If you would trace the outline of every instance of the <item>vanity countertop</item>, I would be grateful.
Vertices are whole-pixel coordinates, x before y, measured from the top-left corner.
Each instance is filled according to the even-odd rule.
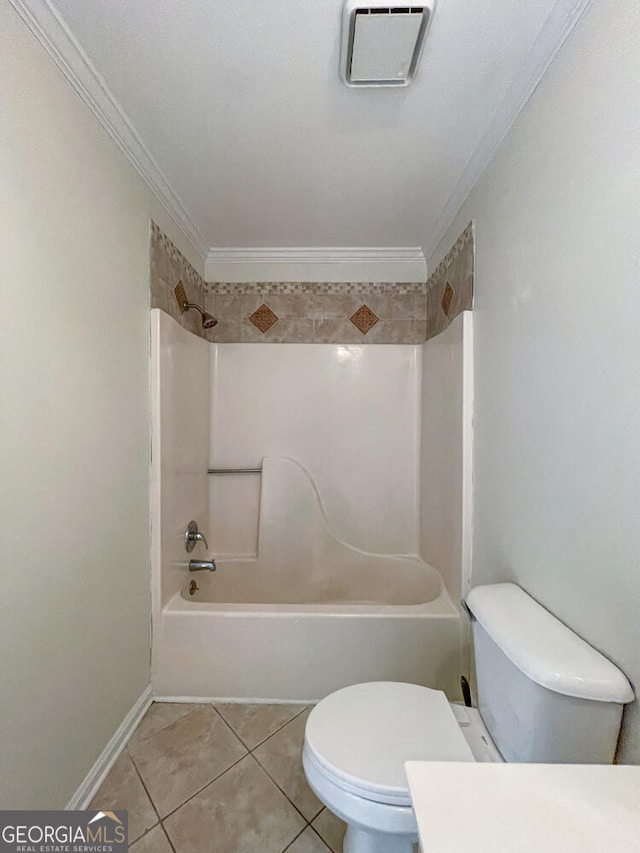
[[[407,762],[405,766],[423,850],[427,853],[640,853],[640,766],[510,764],[439,762]]]

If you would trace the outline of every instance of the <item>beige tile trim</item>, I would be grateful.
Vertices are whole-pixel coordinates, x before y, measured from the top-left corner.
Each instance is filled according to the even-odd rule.
[[[181,282],[187,301],[200,305],[204,309],[206,297],[205,282],[186,258],[154,222],[151,222],[150,237],[150,304],[152,308],[159,308],[172,317],[185,329],[207,340],[212,340],[210,331],[203,329],[198,311],[185,312],[181,310],[175,290]]]
[[[444,258],[427,281],[426,310],[426,340],[430,339],[445,329],[462,311],[469,310],[473,307],[475,265],[475,238],[473,221],[465,229]]]
[[[455,242],[452,247],[429,277],[425,286],[428,292],[442,277],[445,272],[464,250],[470,245],[474,247],[475,238],[474,223],[470,222]]]
[[[218,282],[214,283],[205,283],[207,294],[238,295],[256,294],[261,295],[275,294],[286,295],[304,293],[319,295],[332,295],[355,294],[363,295],[374,294],[386,294],[405,295],[410,293],[421,294],[426,294],[426,283],[402,282],[241,282],[237,283],[229,282]]]

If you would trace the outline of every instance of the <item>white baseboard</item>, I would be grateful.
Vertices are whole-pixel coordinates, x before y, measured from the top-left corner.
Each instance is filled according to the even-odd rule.
[[[66,810],[85,810],[129,740],[135,729],[147,711],[154,698],[150,684],[144,691],[130,710],[77,790],[66,805]]]
[[[246,697],[180,696],[162,696],[154,695],[153,701],[159,703],[191,703],[196,704],[219,703],[232,704],[236,703],[255,704],[271,704],[308,705],[317,703],[317,699],[302,700],[296,699],[285,699],[263,698]]]

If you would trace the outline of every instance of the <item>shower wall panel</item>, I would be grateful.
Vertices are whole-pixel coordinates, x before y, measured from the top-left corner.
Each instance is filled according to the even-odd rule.
[[[420,347],[408,345],[361,346],[301,344],[225,344],[212,346],[212,371],[210,463],[216,467],[259,467],[264,456],[293,458],[307,469],[318,488],[332,530],[347,543],[364,550],[383,553],[418,553],[417,485],[421,370]],[[255,553],[259,475],[214,475],[210,477],[211,513],[210,528],[217,552],[228,556]]]

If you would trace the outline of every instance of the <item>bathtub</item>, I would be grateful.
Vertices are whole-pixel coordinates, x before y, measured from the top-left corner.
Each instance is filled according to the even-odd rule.
[[[158,595],[153,624],[152,687],[161,698],[314,702],[342,686],[369,680],[401,680],[436,687],[457,696],[457,683],[461,671],[463,626],[458,608],[452,603],[439,572],[416,556],[370,553],[344,542],[333,530],[311,475],[294,459],[266,457],[263,461],[257,554],[252,558],[218,559],[216,572],[189,573],[187,562],[171,565],[167,575],[180,580],[164,603]],[[199,589],[192,596],[188,588],[193,580]]]
[[[188,578],[187,585],[166,604],[154,629],[153,683],[155,694],[164,699],[314,702],[341,687],[368,680],[398,680],[433,686],[455,696],[461,668],[462,625],[460,613],[451,601],[436,570],[415,558],[381,558],[374,571],[381,570],[386,559],[386,586],[371,582],[360,586],[350,577],[349,589],[333,587],[317,594],[308,586],[297,588],[262,582],[252,561],[222,561],[214,574],[201,572]],[[188,592],[188,582],[195,580],[199,589],[192,597]]]

